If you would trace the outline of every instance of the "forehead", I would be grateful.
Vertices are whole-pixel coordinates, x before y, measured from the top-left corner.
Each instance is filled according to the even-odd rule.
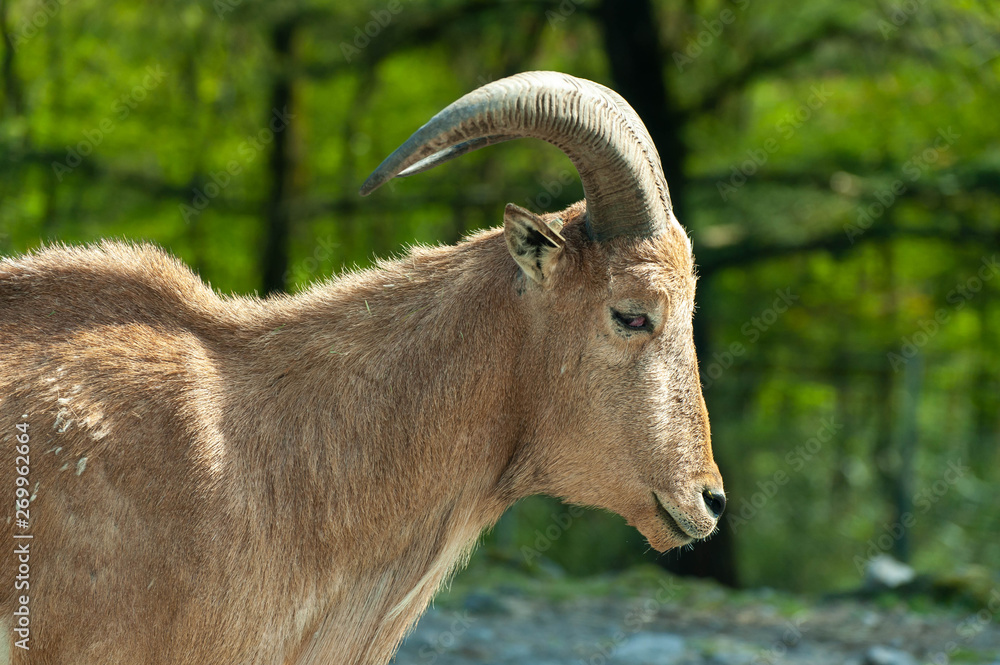
[[[612,280],[624,288],[641,290],[666,296],[693,293],[694,287],[696,281],[693,258],[686,235],[679,227],[676,233],[671,233],[622,248],[611,257],[610,265]]]

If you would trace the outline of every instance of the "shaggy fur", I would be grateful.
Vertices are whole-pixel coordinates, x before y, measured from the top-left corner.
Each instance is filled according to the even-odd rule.
[[[620,238],[599,245],[586,239],[582,203],[546,220],[548,248],[535,281],[511,256],[532,234],[505,240],[502,229],[482,232],[453,247],[415,248],[405,257],[316,286],[298,296],[263,299],[219,297],[186,267],[152,246],[107,242],[88,248],[51,247],[0,262],[0,470],[7,514],[0,567],[0,612],[9,623],[19,593],[14,591],[13,512],[16,423],[29,423],[31,493],[30,652],[11,647],[12,662],[36,665],[384,664],[447,576],[464,561],[479,534],[520,497],[542,492],[621,513],[661,551],[709,534],[716,525],[699,498],[704,487],[720,488],[691,338],[694,279],[688,240],[676,231],[652,240]],[[610,309],[649,312],[650,332],[623,330]]]

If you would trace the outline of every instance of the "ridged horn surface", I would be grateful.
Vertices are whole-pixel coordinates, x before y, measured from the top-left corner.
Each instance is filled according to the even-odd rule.
[[[587,228],[591,238],[600,242],[619,236],[655,237],[664,233],[668,225],[674,224],[669,194],[657,151],[642,121],[622,97],[603,85],[557,72],[527,72],[490,83],[466,95],[439,112],[382,162],[361,187],[361,195],[367,195],[394,177],[415,174],[476,149],[515,138],[528,137],[542,139],[560,148],[571,160],[581,176],[587,205]]]

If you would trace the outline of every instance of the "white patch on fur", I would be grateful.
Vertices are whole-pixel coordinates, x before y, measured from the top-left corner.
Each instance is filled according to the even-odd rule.
[[[309,626],[314,624],[319,614],[320,605],[318,601],[318,596],[315,590],[311,589],[306,597],[301,599],[296,605],[293,611],[292,617],[293,634],[305,636]]]
[[[181,405],[180,421],[196,424],[197,433],[191,442],[191,455],[196,464],[204,470],[205,474],[213,482],[221,478],[228,463],[229,452],[226,446],[226,438],[220,414],[224,412],[224,406],[218,402],[217,393],[211,386],[222,385],[223,380],[216,375],[213,361],[199,349],[197,353],[204,362],[206,378],[202,385],[189,391],[186,399]]]
[[[386,618],[390,620],[401,614],[416,600],[429,590],[433,593],[439,585],[446,581],[449,575],[458,567],[464,564],[479,534],[478,529],[471,529],[469,515],[465,515],[461,525],[454,531],[452,536],[428,570],[417,583],[396,606],[391,609]]]
[[[196,456],[197,460],[213,479],[219,478],[222,474],[224,470],[226,462],[227,454],[221,435],[213,438],[212,442],[208,445],[198,446]]]
[[[76,475],[79,476],[83,473],[86,467],[87,463],[87,457],[81,457],[76,466]]]
[[[56,420],[53,427],[58,433],[65,433],[73,421],[72,419],[67,417],[71,412],[66,409],[60,409],[56,416]]]
[[[398,616],[412,604],[416,598],[425,588],[431,581],[435,575],[441,572],[442,562],[438,559],[431,568],[405,596],[397,605],[390,610],[386,617],[388,621]]]

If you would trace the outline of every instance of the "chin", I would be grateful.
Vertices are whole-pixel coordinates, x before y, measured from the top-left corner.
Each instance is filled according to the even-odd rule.
[[[639,530],[646,538],[651,547],[661,553],[690,544],[695,540],[685,534],[672,533],[664,529],[659,529],[655,532],[651,532],[646,530]]]
[[[690,544],[696,540],[680,529],[673,519],[658,512],[648,517],[635,525],[646,539],[651,547],[661,553]]]

